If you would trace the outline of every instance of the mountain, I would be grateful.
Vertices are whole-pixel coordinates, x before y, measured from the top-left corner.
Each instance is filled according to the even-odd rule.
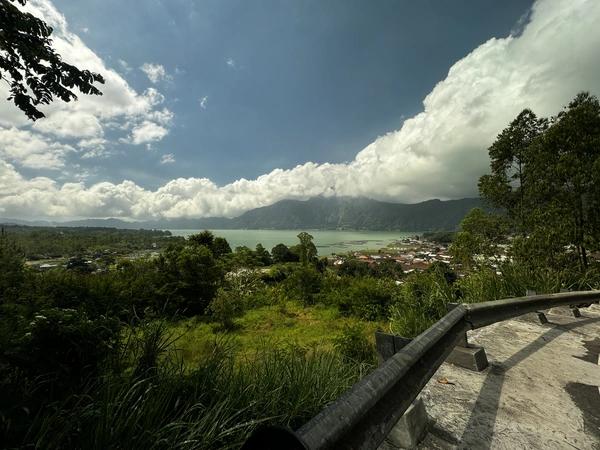
[[[418,231],[433,230],[452,230],[456,228],[463,217],[471,208],[482,206],[481,200],[477,198],[443,201],[436,199],[414,204],[403,204],[383,202],[365,198],[335,197],[316,197],[305,201],[284,200],[269,206],[251,210],[234,219],[230,219],[226,228],[271,229],[334,229]]]
[[[97,227],[163,229],[332,229],[417,231],[440,230],[454,230],[467,212],[472,208],[483,206],[480,198],[471,198],[443,201],[436,199],[414,204],[406,204],[383,202],[365,198],[339,197],[315,197],[305,201],[293,200],[283,200],[272,205],[251,210],[235,218],[221,218],[217,217],[196,219],[187,218],[138,222],[129,222],[114,218],[104,219],[88,219],[64,222],[30,222],[12,219],[0,219],[0,223],[15,223],[27,225]]]

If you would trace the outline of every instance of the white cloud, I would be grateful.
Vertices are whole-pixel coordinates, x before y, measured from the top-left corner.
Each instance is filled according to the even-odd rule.
[[[168,134],[168,130],[164,127],[154,122],[149,121],[145,121],[135,126],[132,130],[130,138],[130,142],[136,145],[150,143],[154,142],[159,141]]]
[[[103,136],[103,128],[98,117],[91,113],[81,111],[77,115],[65,110],[59,110],[54,113],[45,119],[36,121],[32,129],[60,137],[78,137],[85,138]]]
[[[200,108],[205,109],[207,108],[208,96],[204,96],[199,99]]]
[[[162,164],[170,164],[175,162],[175,158],[173,153],[170,153],[162,155],[160,162]]]
[[[13,162],[23,167],[34,169],[58,169],[64,167],[64,160],[67,154],[74,151],[74,147],[53,142],[41,136],[26,130],[20,130],[14,127],[10,128],[0,128],[0,159]]]
[[[232,58],[227,58],[225,62],[226,62],[226,65],[232,68],[236,68],[236,61]]]
[[[153,122],[165,129],[172,122],[173,114],[168,109],[156,110],[155,107],[164,101],[164,97],[154,88],[149,89],[142,94],[136,93],[117,72],[107,67],[104,62],[75,34],[69,30],[66,19],[60,14],[49,0],[30,0],[23,9],[45,19],[54,29],[52,36],[54,46],[64,60],[79,67],[100,73],[104,76],[106,83],[99,86],[103,96],[78,95],[79,100],[65,103],[57,99],[51,104],[40,107],[47,117],[32,124],[26,119],[25,115],[10,102],[4,101],[0,102],[0,127],[6,131],[15,127],[28,132],[35,139],[47,141],[52,140],[55,146],[66,146],[78,139],[105,139],[105,129],[117,123],[121,125],[117,128],[126,133],[148,121]],[[9,97],[6,83],[1,83],[0,88],[0,99]],[[127,71],[130,65],[119,59],[118,64]],[[54,158],[54,166],[61,160]],[[14,164],[21,165],[21,161],[14,160]]]
[[[107,151],[106,147],[107,141],[103,138],[92,138],[88,139],[83,139],[78,142],[77,145],[83,152],[80,157],[84,159],[99,158],[106,158],[110,156],[112,152]]]
[[[236,215],[248,209],[269,204],[285,198],[303,199],[316,195],[362,195],[384,200],[415,201],[436,197],[449,198],[475,194],[477,177],[488,170],[487,149],[499,132],[525,107],[530,107],[539,115],[553,115],[582,89],[600,95],[600,59],[596,56],[600,43],[600,2],[593,0],[540,0],[534,4],[530,22],[518,36],[489,40],[452,66],[446,78],[438,84],[425,99],[423,112],[405,120],[400,129],[381,137],[358,153],[354,160],[346,164],[318,164],[310,162],[288,170],[278,169],[252,180],[241,179],[220,187],[207,178],[178,178],[153,191],[142,188],[131,181],[119,183],[100,183],[89,186],[79,183],[58,184],[47,178],[24,179],[11,164],[0,164],[0,196],[0,210],[6,216],[85,216],[98,217],[117,216],[129,218]],[[132,125],[138,132],[140,142],[158,139],[167,132],[157,120],[146,123],[142,120]],[[147,99],[132,94],[131,98],[148,103]]]
[[[172,79],[167,73],[163,65],[151,63],[144,63],[140,68],[147,76],[150,81],[155,84],[160,81]]]

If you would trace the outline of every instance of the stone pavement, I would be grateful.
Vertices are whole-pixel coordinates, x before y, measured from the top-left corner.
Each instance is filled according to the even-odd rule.
[[[540,325],[536,313],[496,324],[469,333],[469,342],[485,348],[490,366],[479,374],[444,362],[423,391],[422,395],[430,420],[428,434],[419,449],[600,449],[600,306],[594,305],[589,308],[581,308],[581,318],[574,318],[568,308],[556,308],[547,313],[548,324]]]

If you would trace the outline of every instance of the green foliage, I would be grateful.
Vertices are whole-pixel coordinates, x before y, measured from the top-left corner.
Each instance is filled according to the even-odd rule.
[[[446,245],[451,243],[455,240],[456,233],[452,231],[437,231],[433,232],[427,232],[423,233],[423,239],[440,244]]]
[[[295,262],[299,261],[299,258],[292,251],[291,253],[290,249],[285,245],[281,243],[273,247],[271,253],[274,263],[278,263]]]
[[[306,232],[302,232],[297,235],[300,242],[299,247],[299,255],[300,263],[305,266],[309,264],[315,262],[317,254],[317,249],[313,242],[313,236]]]
[[[3,225],[6,234],[14,245],[19,248],[25,258],[32,260],[87,255],[94,260],[116,255],[123,255],[142,250],[160,250],[173,243],[182,242],[183,238],[171,236],[170,231],[152,230],[136,230],[109,228],[77,227],[34,227],[14,225]]]
[[[2,37],[0,41],[0,77],[10,85],[10,100],[31,119],[35,120],[45,117],[37,106],[51,103],[55,96],[66,102],[78,99],[73,91],[76,87],[83,94],[103,95],[93,84],[105,82],[100,74],[80,69],[63,61],[61,57],[52,47],[51,35],[53,30],[43,20],[23,11],[14,5],[15,1],[24,6],[27,0],[0,0],[0,22],[2,26]]]
[[[350,362],[366,364],[370,366],[375,366],[376,362],[376,352],[373,344],[365,335],[363,327],[356,323],[345,326],[339,336],[335,337],[335,347],[345,360]]]
[[[537,118],[530,110],[525,110],[498,137],[489,150],[491,162],[491,174],[481,177],[479,184],[480,192],[493,206],[504,209],[507,213],[513,230],[519,239],[513,253],[517,261],[528,266],[547,267],[557,270],[567,262],[569,253],[574,251],[583,272],[589,265],[588,249],[599,249],[600,242],[600,104],[597,98],[587,93],[580,93],[564,110],[550,120]]]
[[[224,275],[222,270],[217,264],[210,249],[201,244],[179,248],[171,247],[161,254],[156,263],[158,271],[165,278],[165,283],[160,289],[160,293],[166,297],[165,310],[169,312],[189,315],[202,314],[215,295]]]
[[[220,288],[217,292],[216,296],[209,305],[209,311],[213,319],[220,323],[223,329],[228,331],[234,329],[235,326],[234,319],[242,315],[245,309],[244,298],[237,292]]]
[[[200,246],[204,246],[211,250],[214,242],[214,234],[208,230],[201,231],[203,232],[190,235],[187,239],[191,244]]]
[[[255,256],[259,264],[265,266],[271,265],[273,261],[272,260],[271,256],[267,250],[262,246],[259,242],[256,246],[255,252]]]
[[[449,283],[441,270],[431,270],[433,271],[412,274],[406,278],[395,298],[395,302],[390,308],[390,327],[394,334],[406,337],[414,337],[424,331],[447,313],[447,303],[455,301],[455,288]]]
[[[344,276],[356,277],[367,276],[371,273],[370,267],[368,263],[359,260],[355,258],[347,258],[343,263],[337,266],[337,271],[339,275]]]
[[[315,301],[315,295],[320,291],[323,277],[321,273],[311,266],[302,266],[294,270],[291,275],[287,278],[285,282],[287,290],[291,296],[296,298],[306,305],[312,305]]]
[[[498,256],[500,252],[500,246],[506,242],[506,237],[508,230],[508,222],[503,216],[487,213],[479,208],[473,208],[462,220],[460,226],[460,231],[457,233],[449,251],[455,260],[467,268],[473,267],[476,263],[475,257],[483,258],[483,263],[487,263],[487,260]]]
[[[390,304],[392,304],[397,293],[397,287],[394,281],[383,279],[379,279],[372,277],[349,277],[337,278],[327,277],[319,299],[324,303],[337,306],[342,314],[354,316],[367,321],[374,321],[383,319],[388,316]]]
[[[298,427],[314,415],[324,406],[336,398],[362,375],[364,369],[362,365],[345,362],[336,354],[317,349],[307,350],[295,347],[287,349],[261,349],[241,365],[236,363],[232,346],[228,343],[218,341],[204,348],[204,357],[196,368],[188,372],[174,360],[164,360],[153,372],[140,375],[106,377],[88,388],[84,396],[68,398],[56,408],[49,408],[31,424],[27,436],[12,434],[11,441],[18,445],[34,443],[40,448],[54,449],[65,448],[105,449],[112,448],[145,449],[164,449],[182,447],[193,449],[238,448],[258,425],[267,424]]]
[[[15,300],[19,295],[20,290],[22,289],[25,276],[25,272],[23,256],[13,241],[8,238],[2,229],[0,235],[0,304]]]
[[[118,339],[119,321],[101,316],[92,320],[85,312],[72,309],[49,308],[38,311],[22,330],[22,335],[16,335],[11,347],[7,349],[3,356],[19,367],[30,377],[41,375],[51,377],[52,381],[67,385],[80,382],[87,376],[98,373],[100,367],[106,357],[110,354]]]
[[[396,280],[401,279],[404,275],[401,265],[394,260],[382,260],[376,263],[371,264],[354,258],[348,258],[341,264],[337,266],[337,272],[340,276],[361,277],[369,276],[377,278],[388,278]]]
[[[225,255],[232,253],[231,247],[226,239],[221,237],[215,237],[212,244],[212,250],[215,257],[219,258]]]

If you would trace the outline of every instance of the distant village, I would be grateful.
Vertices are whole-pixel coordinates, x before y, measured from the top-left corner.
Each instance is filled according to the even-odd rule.
[[[433,263],[437,261],[449,265],[452,259],[448,252],[448,246],[426,240],[417,235],[413,237],[396,241],[386,247],[377,250],[363,251],[353,251],[343,255],[333,255],[328,259],[333,266],[341,265],[351,257],[369,264],[378,264],[383,261],[388,260],[393,260],[400,264],[405,273],[410,273],[427,269]]]

